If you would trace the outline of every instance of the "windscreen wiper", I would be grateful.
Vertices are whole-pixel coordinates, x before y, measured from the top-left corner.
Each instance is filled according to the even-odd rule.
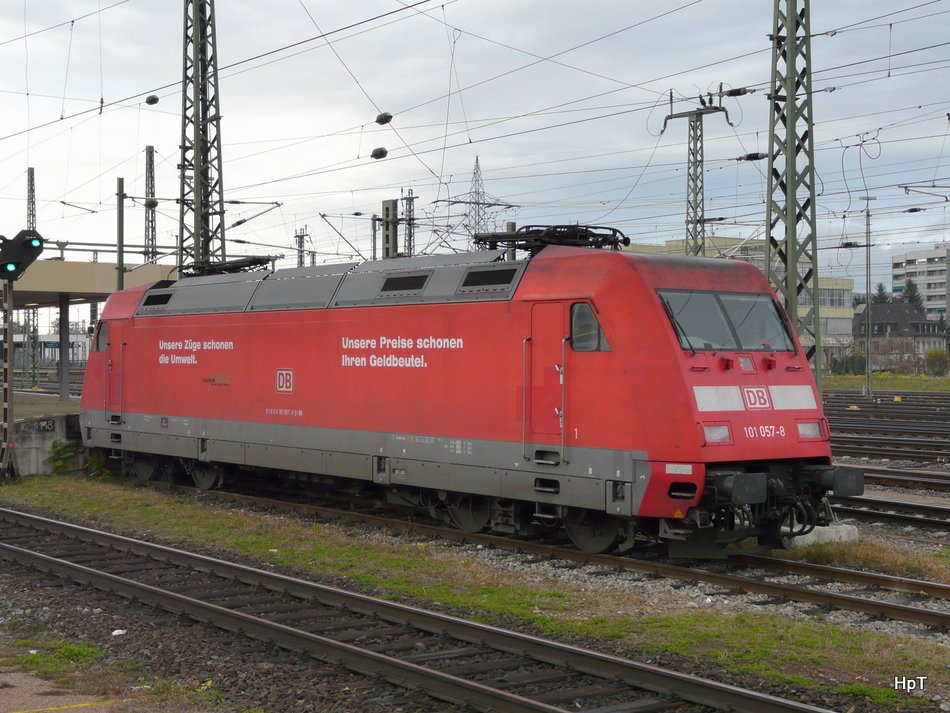
[[[688,336],[673,314],[671,307],[663,295],[660,295],[661,302],[674,328],[674,331],[678,333],[686,343],[691,352],[693,357],[697,352],[691,343]]]

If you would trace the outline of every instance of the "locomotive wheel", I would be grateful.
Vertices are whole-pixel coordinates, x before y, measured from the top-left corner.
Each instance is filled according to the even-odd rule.
[[[185,463],[185,470],[192,479],[196,487],[202,490],[209,490],[220,486],[223,481],[223,475],[219,469],[213,466],[197,462],[191,461]]]
[[[155,479],[158,474],[160,464],[158,460],[147,456],[140,456],[136,457],[129,454],[124,454],[122,464],[123,470],[131,474],[137,484],[143,484],[151,480]]]
[[[467,533],[477,533],[483,531],[489,526],[491,513],[490,500],[484,496],[468,495],[461,495],[455,501],[448,504],[448,512],[450,520],[455,527]]]
[[[562,524],[570,540],[576,547],[584,552],[592,554],[604,553],[613,550],[621,539],[620,522],[615,518],[603,512],[577,508],[572,508],[563,519]]]

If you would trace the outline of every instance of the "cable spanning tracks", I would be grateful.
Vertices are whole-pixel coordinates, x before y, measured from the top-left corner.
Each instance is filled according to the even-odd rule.
[[[340,590],[207,557],[0,508],[0,557],[43,570],[258,638],[402,686],[425,691],[438,699],[467,704],[479,710],[607,713],[667,711],[729,710],[762,713],[830,713],[825,709],[733,687],[656,667]]]
[[[731,591],[765,595],[773,599],[807,603],[827,608],[859,612],[870,616],[915,623],[941,629],[950,628],[950,585],[837,568],[760,557],[756,559],[758,570],[773,570],[774,576],[757,571],[746,576],[720,571],[722,566],[716,563],[702,566],[683,566],[666,562],[615,555],[592,555],[572,548],[483,534],[474,534],[432,524],[347,509],[296,503],[222,491],[201,491],[204,496],[326,518],[355,521],[410,533],[522,552],[542,558],[562,559],[653,576],[710,584]],[[812,581],[796,584],[780,580],[790,571],[810,576]],[[828,586],[850,581],[864,589],[848,593],[835,591]],[[748,557],[729,558],[726,567],[734,563],[749,566]],[[895,592],[900,592],[902,601],[893,601]],[[192,488],[181,488],[193,493]]]

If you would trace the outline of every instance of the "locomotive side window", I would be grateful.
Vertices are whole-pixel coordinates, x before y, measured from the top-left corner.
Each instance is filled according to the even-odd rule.
[[[794,345],[786,323],[769,294],[760,293],[741,293],[662,290],[658,292],[683,349],[699,350],[794,351]]]
[[[108,350],[108,322],[100,322],[97,329],[96,333],[94,351],[99,352],[104,352]]]
[[[610,346],[591,307],[586,303],[575,303],[571,309],[571,344],[574,351],[584,352],[601,351],[610,351]]]

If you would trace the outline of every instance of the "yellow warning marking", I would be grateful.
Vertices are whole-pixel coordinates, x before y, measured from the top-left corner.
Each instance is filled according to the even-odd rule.
[[[119,700],[108,700],[104,701],[98,701],[61,706],[27,709],[11,712],[14,713],[42,713],[52,711],[57,711],[78,709],[99,706],[109,706],[122,702]]]
[[[681,510],[677,508],[674,513],[674,517],[677,518],[683,518],[683,514]]]

